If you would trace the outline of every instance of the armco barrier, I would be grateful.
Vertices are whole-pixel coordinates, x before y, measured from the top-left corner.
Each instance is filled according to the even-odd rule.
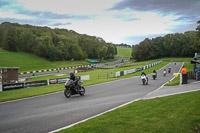
[[[127,75],[128,73],[128,71],[124,71],[124,75]]]
[[[124,76],[124,71],[120,71],[120,76]]]
[[[132,70],[128,70],[128,74],[130,74],[136,72],[136,69],[130,69]]]
[[[115,77],[119,77],[120,75],[120,71],[115,73]]]

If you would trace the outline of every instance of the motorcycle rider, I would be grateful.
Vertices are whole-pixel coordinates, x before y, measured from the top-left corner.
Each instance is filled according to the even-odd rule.
[[[141,76],[143,76],[144,75],[146,79],[146,80],[148,84],[148,77],[147,77],[145,72],[143,71],[142,70]]]
[[[157,77],[157,73],[155,69],[153,72],[153,74],[155,75],[155,79]]]
[[[153,72],[154,73],[157,75],[157,73],[155,69]]]
[[[72,71],[70,74],[70,80],[73,80],[74,81],[74,85],[76,91],[78,87],[77,88],[78,79],[74,74]]]
[[[168,73],[172,72],[171,71],[171,67],[168,68]]]
[[[165,76],[167,72],[166,73],[166,69],[164,69],[163,74]]]

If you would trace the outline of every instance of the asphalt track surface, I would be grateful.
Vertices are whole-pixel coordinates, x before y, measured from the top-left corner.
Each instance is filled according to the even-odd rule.
[[[136,99],[144,97],[157,89],[173,77],[173,72],[178,72],[183,63],[176,63],[176,65],[171,63],[166,66],[158,71],[157,72],[159,77],[155,80],[152,79],[151,75],[148,75],[149,81],[149,85],[143,85],[139,76],[126,79],[114,81],[86,87],[86,92],[85,96],[75,95],[68,99],[64,96],[63,92],[59,92],[47,95],[14,101],[2,103],[0,103],[0,132],[5,133],[40,133],[49,132],[69,125],[88,118],[96,115]],[[169,66],[172,68],[172,72],[164,77],[162,73],[164,68],[168,68]]]

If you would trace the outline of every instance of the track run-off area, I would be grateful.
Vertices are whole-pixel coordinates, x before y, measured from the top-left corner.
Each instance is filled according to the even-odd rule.
[[[75,95],[70,98],[66,98],[63,93],[64,89],[64,83],[63,86],[63,91],[41,96],[29,98],[7,102],[0,103],[0,132],[5,133],[15,132],[22,133],[32,132],[36,133],[40,133],[49,132],[66,127],[92,117],[97,116],[102,113],[130,102],[139,99],[141,99],[150,94],[159,88],[165,83],[173,77],[173,73],[179,72],[183,64],[177,61],[176,65],[173,63],[169,63],[168,65],[157,71],[158,76],[156,80],[153,80],[151,75],[152,74],[148,75],[149,81],[149,85],[143,85],[141,80],[139,76],[137,76],[130,78],[99,84],[85,87],[86,91],[85,96]],[[171,73],[167,73],[167,74],[164,78],[163,74],[163,70],[169,68],[167,67],[171,67]]]

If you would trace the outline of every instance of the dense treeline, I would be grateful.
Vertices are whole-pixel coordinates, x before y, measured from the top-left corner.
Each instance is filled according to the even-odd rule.
[[[79,34],[71,30],[61,29],[53,29],[46,27],[40,27],[28,25],[22,25],[15,23],[4,22],[0,26],[0,47],[7,50],[12,51],[21,51],[37,55],[37,56],[45,58],[52,61],[61,60],[72,60],[70,59],[81,60],[87,58],[102,59],[113,58],[117,53],[116,46],[110,43],[106,43],[103,39],[98,37]]]
[[[137,45],[132,46],[132,56],[135,60],[140,61],[151,59],[166,57],[193,57],[195,52],[200,52],[200,21],[198,21],[199,26],[197,27],[197,31],[188,31],[184,33],[178,33],[165,35],[164,37],[158,37],[151,39],[146,38],[145,40],[141,42]]]

